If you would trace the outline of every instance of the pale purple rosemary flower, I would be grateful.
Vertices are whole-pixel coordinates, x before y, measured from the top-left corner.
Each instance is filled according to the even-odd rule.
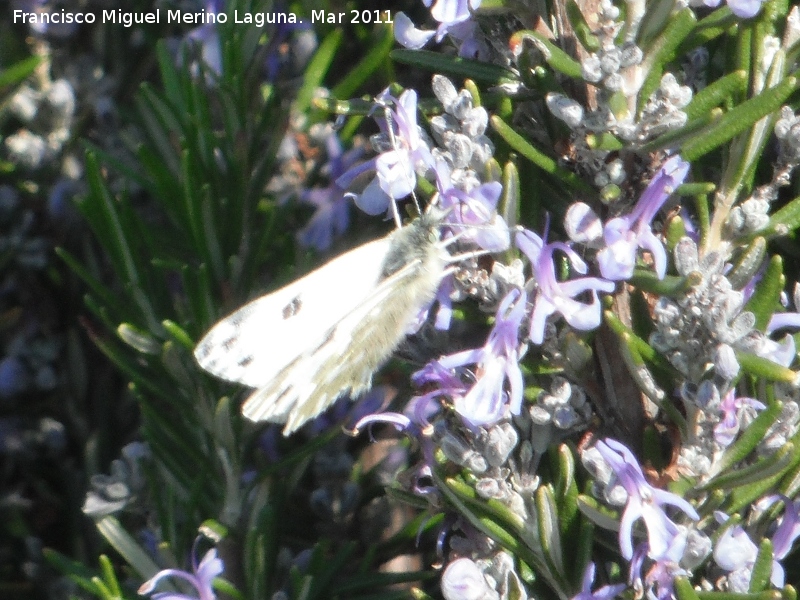
[[[714,427],[714,438],[721,446],[726,447],[732,443],[741,428],[741,422],[743,414],[746,411],[753,413],[758,410],[762,410],[767,407],[759,401],[752,398],[735,396],[735,389],[731,389],[719,405],[723,415],[721,421]]]
[[[440,396],[453,396],[466,393],[467,388],[457,375],[450,370],[444,368],[436,360],[427,364],[419,371],[412,375],[412,382],[418,386],[428,383],[434,383],[435,389],[423,395],[413,397],[406,405],[402,413],[386,412],[367,415],[360,418],[353,427],[353,431],[357,432],[378,423],[391,425],[398,430],[423,441],[423,451],[426,447],[424,441],[432,433],[433,427],[431,420],[441,409],[441,405],[434,401]]]
[[[758,356],[762,357],[788,368],[793,362],[797,354],[794,338],[790,334],[786,334],[781,341],[776,341],[766,337],[763,338],[756,352]]]
[[[728,589],[732,592],[745,593],[749,591],[749,586],[753,568],[758,554],[758,547],[739,524],[726,529],[716,542],[713,553],[714,560],[720,568],[728,572]],[[773,564],[770,581],[777,588],[783,587],[785,576],[783,568],[777,560],[773,560]],[[722,525],[731,517],[720,511],[714,511],[715,519]]]
[[[584,244],[591,247],[599,247],[602,245],[603,229],[603,224],[601,220],[590,206],[582,202],[574,202],[568,209],[564,219],[564,227],[567,234],[573,242]]]
[[[765,0],[726,0],[728,6],[735,15],[741,18],[752,18],[760,12],[761,6]],[[721,0],[702,0],[702,4],[708,7],[716,7],[720,5]]]
[[[438,160],[434,169],[439,196],[438,206],[448,213],[448,225],[452,224],[460,239],[473,242],[480,248],[494,252],[506,250],[510,243],[509,229],[503,218],[497,214],[496,208],[502,191],[502,184],[498,182],[490,182],[481,184],[466,191],[454,186],[451,177],[451,169],[445,160]]]
[[[778,526],[772,537],[773,547],[773,554],[776,560],[783,560],[790,552],[794,543],[800,536],[800,500],[793,500],[782,494],[775,494],[765,498],[758,503],[759,508],[765,510],[778,501],[784,501],[784,513],[781,518]]]
[[[780,342],[766,337],[757,352],[759,356],[765,358],[789,368],[797,354],[795,341],[793,336],[787,333]],[[789,328],[796,329],[800,328],[800,313],[788,311],[773,314],[767,326],[765,333],[768,337],[777,330]],[[800,297],[800,285],[796,285],[794,293],[794,300],[795,308],[799,307]],[[785,304],[789,304],[787,299]]]
[[[390,386],[376,385],[366,393],[356,398],[345,395],[338,399],[331,407],[308,423],[305,428],[305,432],[308,438],[314,438],[340,425],[345,427],[360,422],[363,418],[371,416],[385,409],[396,395],[396,390]]]
[[[411,379],[412,383],[416,386],[421,387],[427,384],[434,384],[438,391],[433,397],[440,395],[445,395],[450,396],[464,393],[468,390],[467,386],[453,369],[450,369],[443,366],[440,361],[436,360],[428,363],[420,370],[412,374]]]
[[[216,549],[212,548],[205,555],[198,566],[193,557],[192,573],[176,569],[166,569],[161,571],[141,586],[137,592],[141,595],[152,593],[160,580],[166,577],[176,577],[188,582],[194,589],[197,595],[192,595],[170,592],[162,592],[156,593],[152,596],[153,600],[215,600],[216,596],[212,587],[213,580],[224,571],[224,566],[222,560],[218,558]]]
[[[440,491],[434,486],[430,485],[431,476],[436,463],[435,458],[436,446],[432,437],[434,429],[430,419],[441,411],[441,405],[433,400],[442,392],[446,393],[449,391],[446,387],[423,395],[412,398],[406,405],[403,413],[389,412],[377,413],[364,416],[352,428],[352,433],[357,433],[376,424],[387,424],[402,432],[407,436],[416,440],[419,444],[423,458],[413,469],[411,490],[420,497],[429,499],[432,503],[437,504],[440,499]],[[449,379],[461,389],[464,385],[449,373],[443,376]]]
[[[526,298],[523,291],[514,289],[500,303],[496,316],[496,321],[484,347],[460,352],[436,360],[436,367],[430,366],[425,368],[433,377],[425,378],[421,371],[414,375],[415,382],[430,381],[435,377],[441,382],[453,383],[452,374],[462,367],[474,364],[474,383],[466,390],[450,385],[446,386],[451,390],[460,392],[452,395],[456,412],[471,426],[492,425],[509,414],[519,414],[524,386],[519,361],[524,354],[524,348],[520,348],[519,329],[526,312]],[[509,382],[509,392],[505,391],[505,381]]]
[[[795,541],[800,535],[800,506],[798,501],[793,501],[788,498],[784,497],[785,508],[785,512],[777,529],[773,536],[773,543],[774,555],[777,560],[782,560],[788,555],[792,548]]]
[[[441,578],[441,589],[445,600],[495,600],[498,596],[495,590],[491,589],[482,571],[475,562],[468,558],[458,558],[448,564]]]
[[[598,252],[597,259],[602,276],[615,281],[629,279],[633,274],[638,247],[647,250],[652,254],[658,278],[663,278],[666,272],[667,262],[666,252],[662,243],[651,230],[651,223],[654,217],[674,191],[686,178],[690,165],[679,156],[673,156],[664,163],[645,190],[630,215],[614,218],[606,223],[603,232],[605,247]]]
[[[766,331],[768,335],[779,329],[788,328],[800,328],[800,313],[794,312],[781,312],[773,314],[767,326]]]
[[[410,49],[419,49],[423,47],[435,36],[436,41],[440,42],[447,34],[459,43],[459,54],[463,56],[470,55],[475,45],[474,40],[475,22],[471,19],[473,11],[477,10],[481,4],[482,0],[436,0],[434,5],[433,0],[422,0],[426,7],[431,7],[431,15],[439,24],[436,30],[425,30],[416,28],[411,19],[402,12],[396,13],[394,21],[395,39],[403,46]]]
[[[630,563],[630,581],[634,588],[636,597],[641,597],[646,589],[648,598],[660,600],[671,600],[674,596],[674,579],[678,576],[682,576],[687,574],[686,570],[681,567],[679,562],[686,545],[686,535],[679,535],[674,538],[674,543],[664,556],[657,560],[651,561],[646,574],[642,575],[642,571],[650,550],[648,542],[639,543],[636,548]]]
[[[375,137],[380,145],[381,154],[375,158],[349,170],[336,180],[336,184],[346,190],[356,177],[371,170],[376,171],[376,176],[360,195],[351,194],[359,208],[369,215],[377,215],[385,212],[389,209],[391,201],[403,198],[412,193],[416,184],[416,170],[426,170],[434,166],[433,156],[422,131],[417,122],[417,93],[413,90],[405,90],[398,99],[391,96],[387,89],[379,97],[380,101],[394,104],[394,110],[388,109],[388,119],[380,120],[385,132]]]
[[[610,467],[619,483],[629,495],[621,520],[619,538],[621,552],[623,557],[630,560],[633,555],[633,523],[642,517],[648,533],[649,557],[657,561],[676,553],[676,545],[683,536],[679,528],[664,512],[663,505],[671,505],[677,507],[695,521],[700,517],[690,503],[676,494],[652,487],[646,480],[640,466],[632,452],[618,441],[607,438],[596,443],[595,447]]]
[[[575,270],[581,274],[587,273],[587,265],[572,248],[561,242],[547,244],[535,233],[528,230],[523,230],[516,235],[516,245],[530,260],[537,288],[530,328],[530,340],[537,344],[542,344],[547,317],[555,313],[561,314],[569,325],[579,330],[590,330],[599,326],[602,316],[601,304],[597,295],[598,291],[610,293],[616,288],[613,282],[593,277],[585,277],[561,282],[557,280],[553,256],[556,249],[564,252]],[[588,290],[593,300],[588,304],[574,299]]]
[[[350,199],[346,195],[346,191],[334,182],[358,161],[363,153],[363,149],[356,147],[344,153],[336,133],[331,133],[326,142],[328,162],[322,169],[323,174],[328,176],[331,182],[327,187],[307,190],[300,196],[300,200],[315,207],[315,212],[304,228],[299,231],[297,238],[300,245],[304,247],[312,247],[319,251],[324,251],[330,248],[334,238],[344,233],[349,224]]]
[[[582,581],[582,590],[571,599],[574,600],[610,600],[620,594],[627,588],[625,584],[606,585],[592,592],[591,588],[594,582],[596,568],[594,562],[590,562],[587,566]]]

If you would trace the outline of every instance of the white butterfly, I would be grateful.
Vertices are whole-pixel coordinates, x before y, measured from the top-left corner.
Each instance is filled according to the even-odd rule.
[[[370,388],[372,375],[389,357],[404,338],[411,323],[423,307],[432,301],[453,257],[445,250],[446,242],[440,240],[439,228],[441,216],[429,212],[383,238],[362,245],[332,260],[316,270],[279,290],[256,299],[217,323],[200,342],[194,352],[198,364],[207,371],[223,379],[244,384],[258,389],[243,403],[242,412],[249,420],[285,423],[283,434],[288,435],[322,412],[344,393],[356,396]]]

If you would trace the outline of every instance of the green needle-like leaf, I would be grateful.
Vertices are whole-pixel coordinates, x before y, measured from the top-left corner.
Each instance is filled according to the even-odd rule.
[[[729,272],[727,276],[734,289],[741,289],[751,280],[763,263],[766,252],[766,240],[760,236],[754,239],[746,248]]]
[[[552,573],[560,574],[565,572],[563,551],[559,526],[559,518],[558,509],[550,486],[542,486],[536,490],[535,497],[538,531],[543,553]]]
[[[783,259],[777,255],[772,257],[763,276],[750,299],[745,306],[745,310],[751,311],[756,316],[755,328],[764,332],[772,315],[779,306],[780,294],[785,286],[785,278],[783,274]]]
[[[773,568],[773,545],[771,540],[767,539],[763,539],[760,543],[758,552],[755,563],[752,568],[749,590],[750,593],[757,593],[765,590],[769,587]]]
[[[739,70],[724,76],[710,84],[695,95],[692,100],[684,109],[689,121],[697,119],[708,114],[714,108],[724,104],[732,98],[743,95],[747,89],[747,72]]]
[[[36,68],[42,61],[44,57],[38,56],[31,56],[0,72],[0,93],[4,92],[3,88],[11,87],[20,83],[30,76],[34,72]]]
[[[578,191],[594,195],[593,189],[574,173],[559,166],[554,158],[546,155],[534,147],[511,127],[497,116],[493,116],[490,120],[492,127],[511,148],[517,151],[535,165],[546,172],[558,178],[571,187]]]
[[[435,73],[447,74],[461,78],[468,78],[485,83],[494,84],[511,83],[519,81],[517,75],[511,71],[505,68],[474,60],[458,57],[450,56],[435,52],[420,50],[395,49],[390,53],[390,57],[395,61]]]
[[[695,139],[688,141],[681,149],[681,154],[686,161],[693,162],[746,130],[762,118],[778,109],[797,88],[797,77],[787,77],[775,86],[766,90],[732,109],[707,128]]]
[[[640,112],[646,104],[651,95],[658,89],[666,64],[675,60],[678,55],[677,50],[681,43],[691,32],[695,26],[696,20],[694,13],[691,9],[685,8],[672,16],[667,26],[663,32],[653,43],[644,59],[642,67],[647,76],[640,89],[638,105]]]
[[[784,235],[797,229],[800,225],[800,197],[796,197],[774,213],[772,214],[767,231],[779,235]]]
[[[715,477],[703,484],[700,489],[729,489],[757,483],[769,478],[783,475],[796,458],[793,454],[795,446],[791,443],[787,443],[776,452],[767,456],[760,458],[752,464]]]
[[[95,522],[98,530],[106,540],[126,561],[138,574],[144,580],[150,579],[159,571],[158,567],[146,553],[124,529],[114,517],[106,516]]]
[[[390,52],[395,42],[391,27],[381,29],[381,35],[375,44],[353,68],[345,77],[341,79],[331,91],[331,96],[335,98],[347,98],[353,96],[358,90],[387,60]]]
[[[736,357],[739,362],[743,372],[771,381],[786,383],[794,383],[798,378],[798,373],[771,360],[753,354],[742,352],[736,352]]]
[[[776,402],[767,408],[756,417],[738,439],[731,444],[714,464],[714,474],[722,473],[748,456],[763,439],[766,432],[773,424],[780,414],[782,407],[781,402]]]
[[[539,32],[530,30],[517,31],[510,39],[509,44],[512,49],[516,49],[521,50],[520,46],[526,41],[533,43],[549,65],[556,71],[574,79],[582,79],[582,69],[580,63],[573,58]]]
[[[323,81],[329,70],[343,38],[343,30],[337,29],[327,35],[320,44],[305,70],[304,82],[302,87],[297,94],[294,104],[294,109],[301,114],[309,107],[317,89],[322,86]]]
[[[578,39],[587,51],[591,52],[595,52],[599,50],[601,46],[599,40],[588,24],[578,4],[573,0],[567,0],[566,5],[566,11],[575,34]]]

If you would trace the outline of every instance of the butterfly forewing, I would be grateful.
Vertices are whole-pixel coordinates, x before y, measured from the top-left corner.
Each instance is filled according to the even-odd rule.
[[[415,259],[384,280],[361,302],[330,329],[317,347],[313,347],[290,364],[267,385],[250,396],[241,410],[247,418],[257,421],[263,420],[287,422],[283,432],[287,435],[324,410],[344,391],[356,396],[370,388],[372,374],[386,361],[404,336],[408,325],[422,307],[433,298],[444,269],[443,251],[435,249],[442,257],[432,256],[431,260]]]
[[[383,239],[356,248],[288,286],[252,302],[215,325],[195,349],[195,356],[201,367],[222,378],[258,388],[243,405],[242,412],[249,420],[285,422],[284,434],[288,435],[324,410],[346,391],[354,397],[369,388],[372,375],[388,358],[404,337],[410,324],[424,306],[432,302],[450,257],[438,239],[438,217],[427,214]]]
[[[389,244],[387,237],[363,245],[338,257],[311,273],[277,291],[254,300],[219,322],[206,334],[195,349],[195,358],[203,369],[223,379],[254,387],[263,387],[311,347],[318,346],[332,327],[359,303],[373,292],[380,277],[381,265]]]

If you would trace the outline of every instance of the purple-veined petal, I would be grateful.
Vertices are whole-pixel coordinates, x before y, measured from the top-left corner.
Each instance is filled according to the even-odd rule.
[[[431,9],[431,16],[440,23],[451,24],[457,23],[467,19],[471,16],[467,0],[437,0]]]
[[[335,179],[335,184],[342,189],[347,190],[359,176],[365,173],[370,172],[375,170],[376,160],[377,159],[373,158],[350,168],[345,172]]]
[[[653,257],[655,269],[659,279],[663,279],[666,273],[667,261],[667,254],[661,241],[648,229],[640,233],[639,240],[639,246],[649,251]]]
[[[608,221],[605,225],[603,231],[603,235],[606,245],[611,245],[618,241],[622,240],[629,241],[629,232],[631,228],[631,220],[627,217],[618,217]]]
[[[555,312],[555,306],[547,299],[539,296],[536,300],[532,315],[530,329],[530,339],[535,344],[540,344],[544,341],[544,336],[546,321],[549,316]]]
[[[636,496],[630,497],[630,493],[628,503],[621,517],[619,535],[620,550],[623,557],[629,560],[633,554],[633,525],[642,515],[642,505],[640,500]]]
[[[741,526],[736,525],[727,529],[716,543],[713,554],[715,562],[722,568],[728,571],[734,571],[754,563],[757,555],[758,549]]]
[[[584,277],[563,282],[558,285],[566,296],[573,297],[586,291],[598,291],[608,293],[612,293],[616,288],[616,284],[611,281],[593,277]]]
[[[480,600],[490,597],[492,593],[480,568],[469,558],[460,558],[450,562],[441,577],[441,590],[445,600]]]
[[[602,321],[602,308],[596,292],[593,289],[591,293],[592,301],[589,305],[570,299],[565,300],[560,311],[569,325],[578,330],[583,331],[589,331],[594,329],[599,326]]]
[[[373,216],[385,213],[388,209],[392,198],[383,190],[377,177],[375,177],[360,195],[353,195],[356,205],[364,212],[369,215]]]
[[[658,171],[645,190],[630,216],[631,220],[649,224],[667,200],[679,185],[683,183],[688,173],[690,165],[679,156],[675,155],[669,158]]]
[[[728,5],[733,13],[740,18],[752,18],[760,12],[762,0],[727,0]]]
[[[471,237],[475,244],[482,249],[491,252],[501,252],[509,248],[510,244],[510,237],[509,228],[504,219],[497,214],[492,221],[475,230],[475,234]]]
[[[626,280],[632,277],[635,265],[637,245],[633,242],[624,239],[620,239],[615,242],[606,246],[599,251],[597,255],[597,260],[602,276],[610,280],[617,281]]]
[[[483,365],[483,371],[480,377],[465,396],[456,399],[454,405],[457,412],[472,425],[487,425],[495,423],[505,416],[506,408],[506,395],[503,390],[504,372],[502,360],[494,360]]]
[[[790,334],[786,334],[780,343],[768,338],[763,341],[757,353],[760,357],[764,358],[788,368],[794,360],[797,353],[794,338]]]
[[[528,230],[524,230],[516,234],[516,244],[522,252],[526,254],[532,263],[537,262],[544,244],[543,239],[533,232]]]
[[[561,250],[567,257],[575,271],[580,274],[585,274],[588,270],[588,266],[578,253],[573,250],[570,246],[562,242],[554,242],[549,245],[553,249]]]
[[[420,49],[426,45],[433,37],[437,32],[434,30],[423,30],[416,27],[409,17],[402,12],[397,12],[394,17],[394,35],[396,41],[406,48],[415,50]]]
[[[790,327],[793,328],[800,328],[800,313],[794,312],[788,312],[784,313],[774,313],[767,326],[766,331],[768,335],[779,329]]]
[[[416,183],[416,178],[413,167],[406,152],[391,150],[380,155],[376,161],[376,169],[381,189],[391,198],[400,199],[410,194],[413,190]]]
[[[591,244],[600,240],[603,235],[603,225],[601,220],[591,208],[587,204],[580,202],[575,202],[569,208],[564,219],[564,223],[565,229],[570,239],[578,243]]]
[[[400,431],[407,429],[411,424],[411,420],[403,414],[390,412],[368,415],[361,418],[353,427],[353,431],[359,431],[365,427],[378,423],[386,424],[390,424]]]

